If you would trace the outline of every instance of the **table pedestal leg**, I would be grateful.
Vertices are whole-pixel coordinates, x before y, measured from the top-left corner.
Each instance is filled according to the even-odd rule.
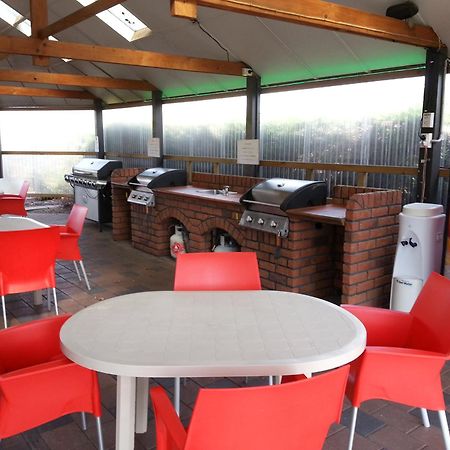
[[[137,378],[136,391],[136,418],[135,429],[136,433],[145,433],[147,430],[148,410],[149,390],[149,378]]]
[[[117,381],[117,398],[116,421],[116,450],[133,450],[134,448],[135,417],[136,395],[136,377],[118,376]]]
[[[42,291],[40,290],[38,290],[33,292],[33,304],[36,305],[41,305],[42,303]]]

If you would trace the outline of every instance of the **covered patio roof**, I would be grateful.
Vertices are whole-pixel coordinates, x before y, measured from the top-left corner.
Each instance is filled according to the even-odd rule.
[[[370,75],[374,73],[424,68],[426,49],[444,47],[450,43],[450,5],[438,0],[417,0],[418,14],[405,21],[385,16],[386,9],[397,2],[386,0],[342,0],[331,2],[312,0],[300,4],[296,0],[239,2],[228,0],[119,1],[111,0],[66,0],[2,0],[19,14],[19,19],[12,25],[1,19],[0,50],[4,55],[0,62],[0,107],[70,106],[90,106],[95,98],[109,104],[150,100],[152,91],[159,90],[164,98],[228,92],[245,88],[248,69],[259,75],[262,87],[354,75]],[[150,30],[147,36],[130,42],[94,14],[120,3]],[[27,19],[31,19],[32,37],[26,37],[22,32]],[[50,32],[59,42],[46,39]],[[135,20],[124,15],[129,24]]]

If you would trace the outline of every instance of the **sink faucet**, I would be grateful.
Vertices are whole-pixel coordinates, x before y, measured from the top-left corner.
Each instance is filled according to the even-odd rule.
[[[227,196],[229,193],[230,186],[226,185],[225,185],[222,190],[223,195]]]

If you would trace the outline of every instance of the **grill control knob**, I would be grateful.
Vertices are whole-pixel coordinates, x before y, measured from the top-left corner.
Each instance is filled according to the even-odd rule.
[[[247,216],[245,220],[247,220],[245,221],[249,223],[253,222],[253,218],[251,216]]]
[[[260,218],[259,218],[257,222],[259,225],[263,225],[264,223],[264,219]]]
[[[276,228],[278,224],[273,219],[270,224],[270,225],[272,228]]]

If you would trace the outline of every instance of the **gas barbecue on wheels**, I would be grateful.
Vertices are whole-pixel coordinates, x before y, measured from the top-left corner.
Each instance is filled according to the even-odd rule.
[[[288,236],[289,230],[289,219],[286,211],[293,209],[323,204],[326,202],[327,190],[326,183],[321,181],[312,181],[291,179],[273,178],[264,181],[258,184],[244,194],[239,201],[247,207],[240,220],[240,225],[246,227],[275,234],[280,237],[284,238]]]
[[[113,170],[122,167],[122,162],[117,160],[110,160],[91,158],[84,158],[72,168],[72,174],[66,174],[64,178],[74,189],[75,203],[88,207],[87,218],[94,221],[98,222],[100,231],[102,223],[112,222],[111,188],[110,177]]]
[[[144,171],[129,180],[128,184],[132,190],[128,198],[128,202],[153,207],[155,204],[155,200],[153,190],[151,189],[160,187],[181,186],[186,185],[187,181],[187,174],[185,169],[172,169],[159,167],[157,168],[151,168]]]

